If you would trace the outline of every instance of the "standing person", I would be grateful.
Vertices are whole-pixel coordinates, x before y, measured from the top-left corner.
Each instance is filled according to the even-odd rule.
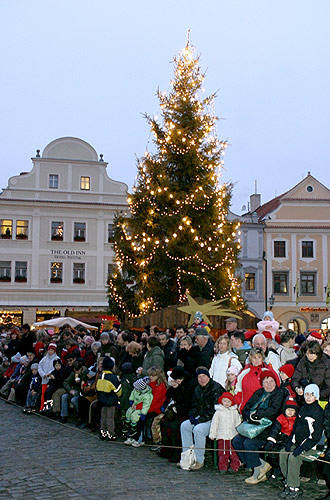
[[[30,325],[26,323],[26,324],[22,325],[21,330],[21,337],[19,343],[19,351],[22,355],[26,355],[28,351],[29,352],[33,352],[33,345],[36,341],[36,337],[34,332],[30,330]]]
[[[211,378],[220,384],[224,389],[226,382],[227,374],[227,370],[230,366],[234,366],[238,369],[238,373],[242,368],[242,366],[238,359],[237,355],[231,351],[230,343],[230,339],[227,335],[223,335],[219,337],[215,343],[214,348],[215,356],[212,361],[210,369],[210,374]]]
[[[54,360],[59,358],[56,353],[57,345],[51,341],[48,346],[46,355],[41,359],[38,365],[38,372],[41,377],[42,381],[42,386],[41,403],[40,410],[43,410],[44,404],[44,395],[47,388],[48,380],[49,382],[49,377],[54,368]]]
[[[235,333],[241,331],[239,330],[238,329],[238,321],[236,318],[230,317],[225,319],[225,325],[227,332],[228,335],[231,339],[231,336]]]
[[[295,500],[303,494],[300,488],[300,469],[304,458],[312,448],[316,447],[321,438],[323,430],[323,411],[318,401],[320,393],[318,386],[315,384],[310,384],[305,387],[304,394],[304,403],[299,411],[293,427],[292,432],[284,449],[290,454],[280,454],[280,468],[285,480],[285,487],[281,496],[289,500]]]
[[[41,387],[41,378],[38,372],[38,363],[33,363],[31,366],[31,379],[29,388],[26,399],[26,405],[22,412],[30,414],[37,412],[37,400],[39,395],[39,391]]]
[[[147,352],[144,357],[142,366],[142,370],[139,370],[140,374],[147,376],[148,369],[152,367],[156,367],[164,370],[164,353],[160,347],[160,343],[157,337],[153,336],[148,338],[147,343]]]
[[[181,325],[176,328],[175,338],[174,341],[177,342],[179,342],[181,338],[185,337],[187,334],[186,328],[183,326]]]
[[[192,407],[188,415],[188,419],[181,424],[181,432],[182,448],[183,452],[188,450],[195,443],[195,448],[196,460],[195,464],[190,466],[190,470],[200,470],[204,465],[205,447],[206,437],[209,435],[212,418],[215,412],[214,406],[217,404],[219,398],[224,391],[220,384],[211,379],[210,374],[207,368],[202,366],[197,368],[196,372],[198,383],[193,396]]]
[[[221,475],[228,471],[237,472],[240,466],[240,462],[237,454],[231,445],[231,440],[238,434],[236,428],[241,422],[241,418],[237,409],[233,395],[228,392],[224,392],[218,400],[218,404],[214,406],[216,411],[212,419],[209,436],[211,440],[217,439],[218,443],[218,453],[219,459],[218,466]]]
[[[206,329],[202,327],[197,327],[195,333],[195,342],[199,349],[199,353],[198,360],[199,366],[206,366],[209,370],[214,354],[214,343]]]
[[[164,371],[167,373],[168,370],[170,370],[176,366],[178,357],[177,352],[177,343],[172,339],[170,337],[166,332],[159,332],[157,336],[164,354]]]
[[[245,336],[243,332],[239,331],[234,331],[230,337],[230,344],[233,351],[237,356],[242,366],[244,367],[247,358],[248,358],[251,347],[245,339]]]
[[[178,365],[184,367],[185,371],[196,377],[196,370],[199,365],[199,357],[200,349],[197,345],[193,345],[192,339],[188,336],[184,336],[179,340],[178,345],[179,343],[178,350]]]
[[[115,410],[122,392],[120,382],[117,376],[113,373],[114,363],[112,359],[108,356],[104,357],[102,366],[103,370],[101,375],[97,381],[96,388],[98,400],[101,406],[101,420],[100,429],[101,439],[107,439],[111,441],[116,440],[115,431],[115,424],[114,420],[115,414]]]

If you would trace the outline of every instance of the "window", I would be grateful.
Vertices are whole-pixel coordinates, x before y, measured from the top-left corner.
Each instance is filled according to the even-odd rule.
[[[288,273],[284,272],[277,272],[273,273],[273,293],[276,294],[287,294],[288,292]]]
[[[86,223],[75,222],[74,225],[74,241],[85,241],[86,237]]]
[[[316,273],[310,272],[305,272],[300,274],[300,291],[301,295],[316,295]]]
[[[255,290],[255,273],[245,273],[245,290]]]
[[[59,176],[56,174],[50,174],[49,177],[49,188],[54,189],[58,189],[59,181]]]
[[[10,282],[11,280],[11,262],[9,261],[0,261],[0,281]]]
[[[80,180],[80,189],[83,190],[90,190],[90,177],[86,177],[82,176]]]
[[[274,241],[274,257],[277,258],[285,258],[286,256],[286,241]]]
[[[5,219],[1,220],[1,238],[6,239],[10,239],[12,238],[12,234],[13,222],[12,220],[3,220]]]
[[[54,240],[63,241],[63,222],[58,222],[54,221],[52,222],[51,233],[51,240]]]
[[[302,258],[313,258],[314,254],[313,249],[313,241],[302,241]]]
[[[108,241],[109,243],[113,242],[114,232],[114,225],[111,223],[109,223],[108,226]]]
[[[62,283],[63,269],[63,263],[61,262],[51,262],[51,277],[50,279],[51,283]]]
[[[83,263],[74,263],[73,266],[73,283],[77,283],[81,284],[85,283],[85,264]]]
[[[27,262],[23,261],[16,261],[15,264],[15,282],[26,282],[27,280]]]
[[[117,269],[117,265],[112,263],[109,263],[108,266],[108,275],[113,275],[113,274]]]
[[[16,239],[27,239],[28,237],[28,221],[26,220],[17,220],[16,223]]]

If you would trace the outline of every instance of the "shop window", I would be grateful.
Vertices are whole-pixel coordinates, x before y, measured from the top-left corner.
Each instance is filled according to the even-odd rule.
[[[80,181],[80,189],[83,190],[90,190],[90,177],[81,176]]]
[[[308,272],[302,272],[300,275],[300,291],[301,295],[316,295],[316,273]]]
[[[273,275],[273,293],[276,294],[287,294],[288,292],[288,273],[284,272],[274,272]]]
[[[313,241],[303,241],[301,242],[302,254],[302,258],[313,258],[314,256],[314,252]]]
[[[114,225],[111,223],[109,223],[108,226],[108,243],[112,243],[113,242],[114,234]]]
[[[56,241],[63,241],[63,237],[64,227],[63,222],[52,221],[51,232],[51,240]]]
[[[27,262],[23,261],[16,261],[15,264],[15,282],[26,282],[27,280]]]
[[[11,280],[11,261],[0,261],[0,281],[3,282],[10,282]]]
[[[245,273],[245,289],[246,291],[250,291],[255,290],[255,273]]]
[[[82,284],[86,283],[85,282],[85,264],[83,263],[74,263],[73,266],[73,283]]]
[[[2,219],[1,222],[1,238],[4,239],[11,239],[12,237],[13,222],[12,220],[8,220]]]
[[[51,283],[62,283],[63,271],[63,263],[61,262],[51,262],[51,275],[50,279]]]
[[[55,174],[49,174],[49,188],[52,189],[58,189],[59,183],[59,175]]]
[[[286,241],[274,241],[274,257],[277,258],[285,258],[286,256]]]
[[[28,239],[28,221],[26,220],[17,220],[16,223],[16,239]]]
[[[86,223],[75,222],[74,225],[74,241],[80,241],[84,242],[86,239]]]

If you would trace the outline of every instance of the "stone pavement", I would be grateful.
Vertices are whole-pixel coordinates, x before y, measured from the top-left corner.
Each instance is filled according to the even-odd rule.
[[[100,500],[173,500],[179,498],[193,500],[201,499],[234,500],[278,500],[280,490],[268,482],[261,483],[255,486],[244,485],[245,474],[220,476],[210,465],[199,471],[183,471],[152,453],[145,447],[136,449],[119,442],[101,442],[96,435],[68,424],[64,425],[37,415],[24,415],[19,407],[6,404],[0,399],[1,438],[0,443],[0,461],[2,472],[0,479],[0,500],[58,500],[77,499]],[[311,500],[323,495],[324,487],[304,483],[305,493],[302,499]]]

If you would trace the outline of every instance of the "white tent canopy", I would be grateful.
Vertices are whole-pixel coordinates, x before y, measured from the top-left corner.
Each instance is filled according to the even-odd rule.
[[[59,328],[64,325],[67,324],[72,327],[74,328],[77,326],[82,326],[86,328],[87,329],[98,330],[98,328],[94,326],[92,326],[86,323],[82,322],[70,317],[60,317],[53,319],[34,323],[33,326],[38,327],[45,327],[43,326],[55,327]]]

